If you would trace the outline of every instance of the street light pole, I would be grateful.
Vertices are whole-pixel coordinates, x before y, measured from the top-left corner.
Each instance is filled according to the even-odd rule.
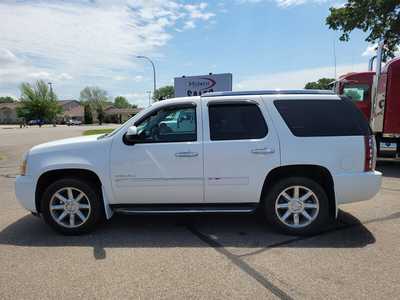
[[[140,59],[144,59],[150,62],[152,66],[153,70],[153,95],[155,94],[156,88],[156,73],[155,66],[153,62],[149,57],[145,56],[136,56],[136,58]]]

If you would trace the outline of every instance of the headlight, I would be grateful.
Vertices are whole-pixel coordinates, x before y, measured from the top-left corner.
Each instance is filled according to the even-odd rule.
[[[20,174],[21,176],[25,176],[26,175],[27,163],[27,155],[25,155],[22,162],[20,166]]]

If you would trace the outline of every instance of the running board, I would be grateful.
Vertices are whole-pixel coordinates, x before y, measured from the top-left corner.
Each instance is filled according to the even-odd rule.
[[[233,204],[229,205],[225,204],[214,204],[200,205],[198,204],[194,205],[190,204],[180,205],[159,205],[155,204],[147,205],[111,205],[112,210],[116,213],[123,214],[185,214],[214,213],[251,213],[255,211],[258,207],[257,203],[253,203],[247,204]]]

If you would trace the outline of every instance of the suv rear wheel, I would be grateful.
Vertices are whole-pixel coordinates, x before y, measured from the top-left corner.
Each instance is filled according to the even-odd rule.
[[[86,233],[92,230],[96,224],[100,221],[103,216],[103,211],[101,199],[97,188],[86,182],[70,178],[66,178],[55,181],[45,191],[42,198],[41,207],[44,219],[50,226],[60,233],[68,235],[76,235]]]
[[[303,177],[292,177],[276,182],[265,197],[264,202],[265,211],[268,222],[270,223],[281,232],[292,235],[308,235],[317,233],[323,229],[329,219],[329,207],[328,199],[324,190],[316,181]]]

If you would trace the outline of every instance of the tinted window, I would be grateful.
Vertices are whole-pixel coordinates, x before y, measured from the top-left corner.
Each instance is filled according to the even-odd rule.
[[[365,84],[345,84],[343,90],[343,94],[348,97],[353,101],[363,101],[367,99],[368,94],[369,90],[369,86]]]
[[[145,143],[164,142],[180,142],[195,141],[197,140],[196,117],[196,110],[194,106],[190,107],[184,106],[186,107],[171,107],[162,109],[157,111],[135,124],[137,127],[140,140]]]
[[[362,114],[353,103],[347,100],[276,100],[274,102],[275,106],[291,131],[296,136],[306,137],[307,136],[344,136],[369,135],[370,131],[368,123]]]
[[[267,133],[267,127],[261,112],[256,104],[210,104],[209,107],[210,135],[211,140],[230,140],[253,139],[257,139],[265,137]]]

